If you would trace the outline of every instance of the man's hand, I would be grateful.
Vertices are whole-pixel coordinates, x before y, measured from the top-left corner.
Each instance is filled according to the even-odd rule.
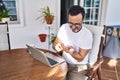
[[[56,44],[55,49],[58,51],[63,51],[63,47],[62,47],[61,43],[57,43],[59,44]]]
[[[61,51],[66,51],[64,52],[72,54],[75,50],[73,47],[74,46],[63,46],[65,45],[61,43],[57,43],[55,47],[55,48],[58,52]]]

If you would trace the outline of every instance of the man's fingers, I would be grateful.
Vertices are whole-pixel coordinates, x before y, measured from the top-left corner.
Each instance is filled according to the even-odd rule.
[[[58,51],[62,51],[63,49],[61,45],[62,44],[57,43],[59,44],[56,44],[55,49]]]

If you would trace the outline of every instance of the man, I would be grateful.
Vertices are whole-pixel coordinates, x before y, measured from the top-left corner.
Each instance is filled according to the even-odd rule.
[[[69,10],[68,15],[68,23],[62,25],[59,30],[58,33],[57,37],[53,44],[53,48],[58,51],[63,51],[63,54],[62,54],[68,64],[68,69],[67,80],[84,80],[85,78],[85,70],[89,67],[87,66],[88,62],[88,57],[89,51],[92,47],[93,37],[92,39],[92,34],[88,29],[83,26],[82,25],[83,20],[84,18],[85,12],[83,8],[77,5],[72,6]]]

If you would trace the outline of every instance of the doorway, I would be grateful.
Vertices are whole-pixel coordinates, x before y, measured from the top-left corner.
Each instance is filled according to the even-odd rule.
[[[61,25],[67,22],[67,13],[69,8],[74,4],[74,0],[61,0],[61,14],[60,25]]]

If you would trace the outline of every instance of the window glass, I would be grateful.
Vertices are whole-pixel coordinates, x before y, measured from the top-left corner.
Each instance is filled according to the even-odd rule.
[[[90,7],[91,5],[91,0],[84,0],[84,7]]]
[[[89,17],[90,13],[90,9],[85,9],[85,20],[89,20],[90,16]]]
[[[84,0],[83,3],[84,5],[83,6],[85,9],[85,16],[84,23],[87,24],[91,24],[98,25],[98,20],[99,22],[98,18],[99,20],[98,16],[99,18],[99,11],[100,7],[99,9],[100,1],[101,0]],[[80,4],[79,3],[79,5],[80,5]],[[82,5],[81,4],[81,6],[82,6]]]
[[[99,7],[100,0],[95,0],[94,7]]]
[[[9,11],[10,21],[17,21],[17,16],[16,5],[16,1],[14,0],[2,0],[7,10],[11,10]]]

